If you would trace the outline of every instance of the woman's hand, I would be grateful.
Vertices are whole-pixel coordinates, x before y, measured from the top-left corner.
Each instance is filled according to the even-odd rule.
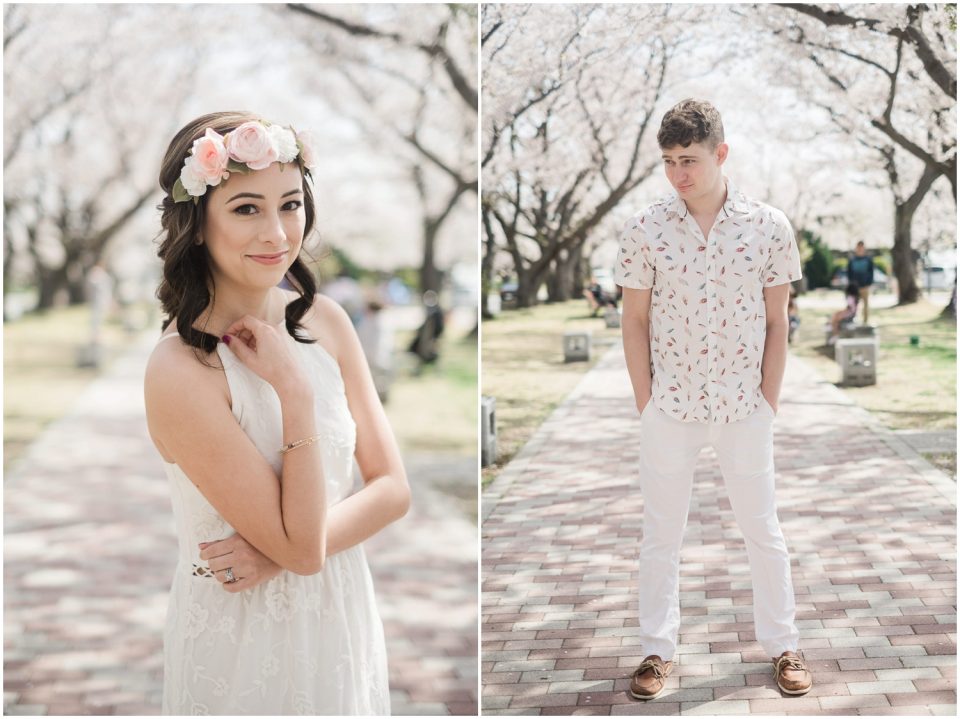
[[[200,544],[200,558],[208,561],[208,566],[226,592],[235,593],[253,588],[275,577],[281,572],[282,568],[264,555],[251,545],[237,533],[228,538],[214,542],[205,542]],[[237,581],[229,582],[226,575],[229,567]]]
[[[223,340],[239,360],[247,367],[274,387],[278,394],[285,390],[296,392],[310,386],[302,367],[294,355],[289,344],[277,328],[249,315],[233,323],[226,331]]]

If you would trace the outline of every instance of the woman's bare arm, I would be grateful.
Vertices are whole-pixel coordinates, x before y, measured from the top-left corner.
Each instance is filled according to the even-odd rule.
[[[300,447],[284,455],[280,479],[235,420],[226,397],[205,374],[213,371],[197,362],[188,349],[172,346],[156,350],[146,371],[145,392],[148,423],[153,436],[227,522],[252,545],[283,568],[301,574],[317,573],[325,559],[326,503],[320,451],[317,444]],[[236,338],[233,343],[237,357],[274,386],[282,407],[284,443],[316,435],[314,397],[308,381],[275,329],[250,317],[229,331],[243,332],[249,342],[254,334],[257,341],[250,346]]]
[[[406,513],[410,504],[410,491],[396,442],[379,399],[361,347],[349,318],[340,307],[327,298],[317,297],[313,317],[316,329],[323,327],[326,347],[338,360],[351,413],[357,426],[356,456],[364,481],[363,489],[327,509],[326,538],[326,556],[330,556],[360,544]],[[243,536],[235,536],[223,542],[213,543],[203,549],[200,557],[211,561],[211,567],[228,566],[235,560],[227,552],[239,551],[253,570],[254,579],[237,584],[222,583],[224,590],[234,593],[256,586],[276,576],[279,570],[269,557],[251,556],[245,545],[249,544]]]
[[[318,297],[313,309],[332,339],[331,349],[338,360],[344,382],[349,408],[357,427],[356,459],[364,482],[364,488],[329,509],[327,529],[327,551],[332,554],[359,544],[406,514],[410,504],[410,491],[397,444],[380,401],[361,346],[349,317],[339,305],[325,297]]]

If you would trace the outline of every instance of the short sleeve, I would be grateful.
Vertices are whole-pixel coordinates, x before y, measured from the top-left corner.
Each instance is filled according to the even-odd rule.
[[[798,246],[790,223],[782,213],[777,213],[772,218],[773,234],[770,251],[764,271],[763,287],[772,287],[799,280],[802,276],[800,259]]]
[[[644,215],[642,214],[630,219],[626,222],[621,233],[618,254],[614,274],[615,283],[622,287],[636,289],[651,289],[654,285],[654,269],[648,260],[649,256],[649,249],[646,239],[646,234],[643,227]]]

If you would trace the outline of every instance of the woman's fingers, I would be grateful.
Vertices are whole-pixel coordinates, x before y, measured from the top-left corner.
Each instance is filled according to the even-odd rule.
[[[250,588],[253,586],[252,582],[246,578],[240,578],[235,582],[231,583],[227,582],[222,583],[221,586],[224,590],[230,593],[237,593]]]
[[[227,328],[225,334],[234,335],[241,334],[246,330],[246,336],[256,336],[257,332],[263,327],[268,326],[264,322],[250,315],[245,315]]]
[[[204,543],[199,544],[201,550],[198,557],[203,560],[210,560],[217,557],[232,553],[232,549],[227,540],[221,540],[216,542]]]
[[[224,571],[228,568],[236,565],[236,559],[231,552],[230,554],[228,554],[215,557],[209,560],[208,566],[211,571],[216,572]]]

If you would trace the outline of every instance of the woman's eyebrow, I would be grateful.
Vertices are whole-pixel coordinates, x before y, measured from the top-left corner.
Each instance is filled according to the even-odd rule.
[[[243,192],[235,195],[227,200],[224,204],[227,204],[239,198],[265,199],[264,195],[253,193]],[[286,197],[295,194],[302,194],[302,189],[294,189],[285,193],[280,197]]]

